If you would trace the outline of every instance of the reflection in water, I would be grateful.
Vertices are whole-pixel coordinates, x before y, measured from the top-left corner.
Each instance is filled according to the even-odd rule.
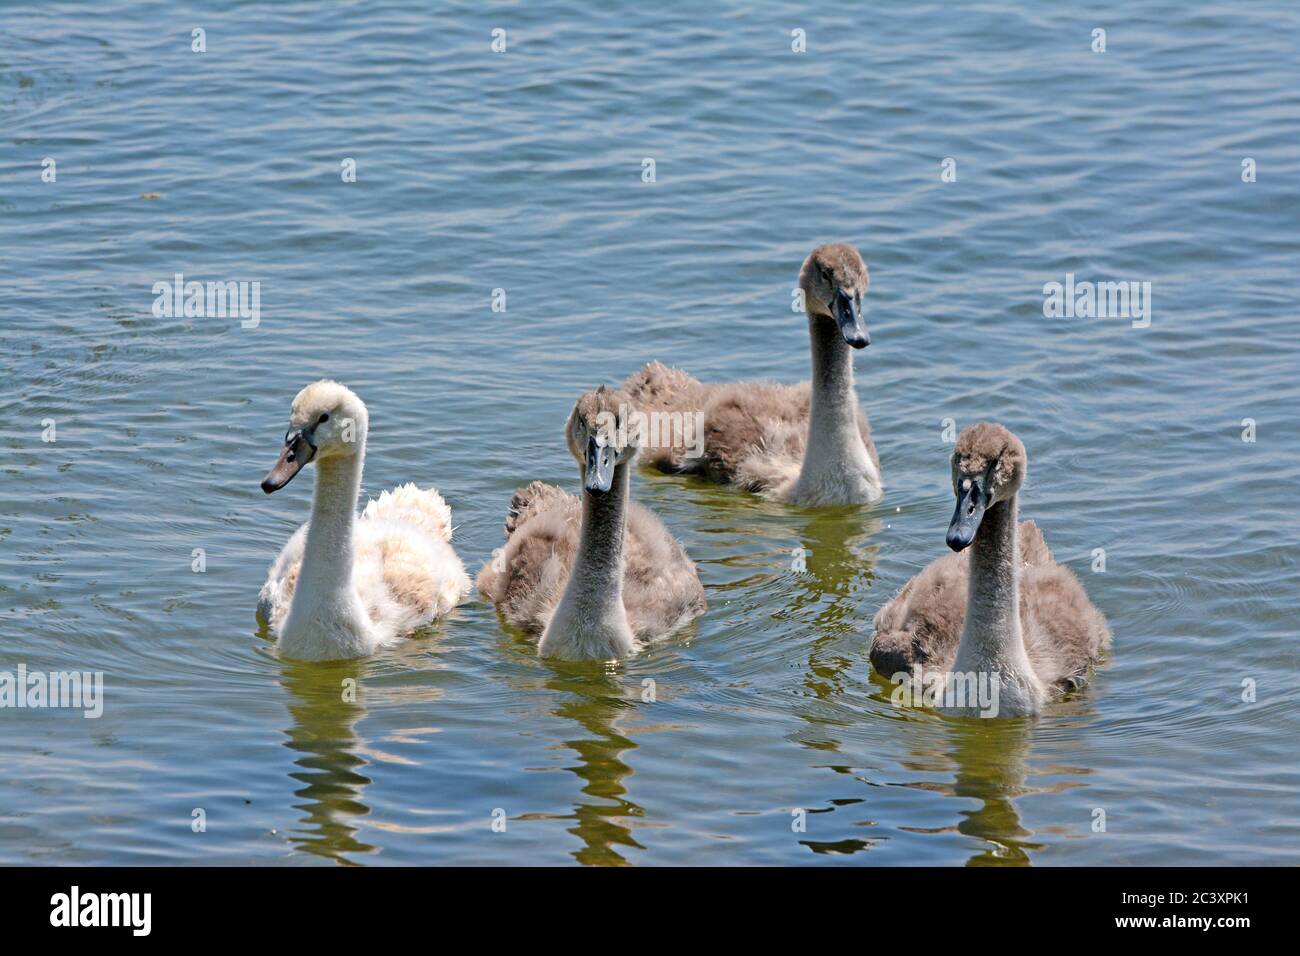
[[[961,717],[944,720],[950,743],[949,757],[957,764],[952,795],[980,800],[981,807],[961,812],[964,819],[956,826],[957,832],[986,841],[989,846],[969,859],[968,866],[986,866],[1029,865],[1029,850],[1041,849],[1041,844],[1025,841],[1032,834],[1023,827],[1013,801],[1025,792],[1026,767],[1034,721],[1028,718],[1001,719]]]
[[[576,804],[573,817],[578,822],[568,831],[583,840],[584,847],[572,854],[578,862],[590,865],[625,865],[627,861],[615,847],[644,848],[634,837],[622,818],[645,815],[643,809],[625,798],[627,790],[623,782],[632,770],[621,758],[622,753],[638,745],[617,730],[617,721],[633,705],[626,698],[618,677],[606,671],[606,665],[600,662],[568,663],[546,661],[553,674],[545,686],[561,695],[561,702],[553,711],[554,715],[576,721],[590,736],[565,742],[579,757],[579,765],[567,768],[584,781],[582,792],[595,799]]]
[[[809,646],[808,665],[803,684],[820,700],[826,701],[842,693],[844,673],[857,662],[857,657],[836,652],[836,644],[841,638],[860,634],[862,624],[857,608],[859,596],[869,589],[874,578],[876,548],[867,543],[880,529],[883,523],[865,508],[827,510],[807,513],[805,525],[800,536],[806,559],[806,572],[795,577],[799,590],[793,598],[791,616],[802,617],[804,609],[820,605],[811,622],[815,627],[815,634]]]
[[[359,754],[362,744],[353,727],[366,712],[359,694],[364,662],[350,661],[324,664],[283,661],[282,683],[292,697],[289,709],[293,724],[287,729],[287,746],[298,753],[292,778],[305,785],[294,794],[307,802],[295,806],[305,812],[300,827],[290,831],[289,838],[300,850],[348,864],[347,854],[375,852],[376,848],[354,838],[357,828],[349,824],[351,818],[369,814],[369,809],[361,800],[362,793],[372,780],[359,771],[367,762]]]
[[[839,753],[841,742],[829,729],[839,722],[825,705],[835,703],[844,691],[847,672],[865,657],[865,636],[861,634],[862,620],[857,608],[862,593],[871,587],[877,550],[867,543],[883,524],[870,510],[854,508],[806,513],[800,540],[806,555],[807,572],[797,577],[798,591],[793,598],[791,616],[802,619],[805,609],[815,609],[811,621],[815,632],[807,645],[808,658],[803,683],[811,695],[796,712],[811,728],[798,738],[803,746],[828,753]],[[858,837],[831,841],[803,840],[799,841],[814,853],[847,855],[868,849],[877,841]],[[809,814],[865,803],[859,798],[830,799],[828,809],[809,810]],[[831,765],[835,772],[853,776],[851,767]]]
[[[1032,834],[1023,827],[1013,801],[1026,792],[1027,763],[1035,720],[1028,718],[1010,719],[940,716],[930,709],[906,708],[914,716],[901,722],[912,758],[903,765],[928,774],[953,772],[952,785],[908,784],[914,788],[981,801],[980,808],[961,811],[962,820],[954,826],[936,828],[906,827],[915,832],[956,832],[988,842],[988,847],[968,860],[966,865],[1027,865],[1031,862],[1028,851],[1040,849],[1042,844],[1025,841]],[[897,685],[880,674],[872,674],[878,692],[873,696],[885,706],[896,707],[889,699]]]
[[[811,728],[798,739],[803,746],[832,754],[841,751],[841,741],[829,729],[846,722],[825,705],[837,703],[844,691],[847,673],[865,659],[870,636],[858,608],[860,595],[874,580],[875,550],[866,543],[883,522],[861,509],[854,514],[822,513],[810,516],[801,538],[808,557],[806,574],[799,577],[801,591],[794,597],[792,615],[813,607],[816,633],[810,644],[803,684],[812,695],[798,712]],[[956,765],[951,795],[979,800],[980,808],[963,812],[956,831],[988,842],[988,847],[970,860],[969,865],[1028,865],[1028,851],[1040,846],[1025,840],[1030,834],[1022,826],[1012,800],[1023,793],[1032,722],[1025,720],[983,720],[976,718],[950,718],[918,725],[904,720],[898,728],[912,731],[914,746],[922,741],[936,742],[931,730],[943,734],[944,743],[915,754],[919,766],[931,771]],[[876,840],[856,838],[831,841],[800,841],[815,853],[850,854],[870,848]],[[873,697],[886,706],[894,684],[881,675],[873,675],[880,692]],[[831,812],[837,807],[865,802],[857,799],[837,799],[821,812]],[[852,767],[830,765],[838,773],[854,776]]]

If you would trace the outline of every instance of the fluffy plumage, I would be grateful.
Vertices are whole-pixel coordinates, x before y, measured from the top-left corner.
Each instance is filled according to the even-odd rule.
[[[363,520],[385,520],[402,522],[420,529],[427,535],[444,542],[450,542],[452,537],[451,508],[434,488],[422,489],[413,483],[408,482],[381,493],[379,497],[368,502],[361,516]]]
[[[1111,638],[1103,616],[1088,599],[1077,577],[1067,568],[1057,564],[1039,528],[1031,519],[1019,523],[1018,534],[1021,560],[1019,605],[1026,650],[1042,682],[1064,691],[1081,685],[1090,665],[1100,659]],[[969,550],[941,556],[908,581],[896,596],[876,612],[870,660],[877,671],[886,676],[913,671],[918,663],[927,670],[950,671],[955,660],[965,614],[969,577]]]
[[[310,460],[319,468],[311,517],[290,538],[274,562],[259,596],[257,616],[272,629],[285,656],[309,660],[339,659],[365,655],[445,615],[468,595],[471,585],[463,565],[451,545],[451,510],[436,490],[405,483],[370,501],[359,518],[355,513],[369,416],[359,398],[338,383],[319,382],[303,390],[294,402],[289,436],[307,434],[316,447]]]
[[[519,516],[506,518],[507,544],[499,560],[500,571],[489,561],[479,574],[478,587],[509,623],[532,633],[542,633],[561,597],[578,548],[582,514],[581,499],[556,486],[535,481],[514,494],[510,510]],[[637,502],[630,502],[627,514],[627,538],[623,572],[623,598],[629,624],[638,641],[644,643],[665,635],[706,609],[705,594],[692,560],[655,514]]]
[[[636,450],[611,436],[618,458],[610,490],[601,493],[585,487],[582,500],[553,485],[535,481],[514,494],[505,523],[506,545],[479,573],[478,586],[507,622],[532,634],[540,634],[539,651],[546,656],[574,659],[603,659],[631,655],[648,642],[662,638],[706,609],[706,598],[695,567],[682,546],[650,510],[628,499],[629,467]],[[615,416],[632,405],[627,394],[602,388],[581,398],[565,430],[571,450],[582,466],[585,485],[588,467],[585,450],[588,438],[599,430],[598,417],[603,411]]]
[[[998,643],[1020,643],[1030,670],[1030,698],[1013,707],[1012,713],[1034,712],[1047,698],[1081,686],[1112,640],[1106,621],[1070,570],[1057,564],[1038,527],[1031,520],[1014,525],[1017,493],[1027,473],[1027,456],[1019,439],[1000,426],[981,423],[962,432],[952,457],[953,485],[959,496],[969,481],[982,482],[987,475],[989,505],[971,548],[938,558],[911,579],[875,616],[870,659],[877,672],[891,678],[900,673],[965,671],[968,662],[985,663],[993,670],[1016,671],[1015,650],[999,650]],[[1007,600],[1014,595],[1018,618],[1008,626],[966,627],[971,607],[982,620],[1001,621],[996,611],[999,590]],[[988,569],[978,578],[984,594],[971,594],[972,563],[978,557]],[[1009,578],[1002,569],[1015,567],[1015,593],[998,585]]]
[[[683,444],[643,449],[645,463],[669,473],[692,473],[717,483],[734,485],[773,500],[812,506],[869,502],[881,497],[880,464],[866,416],[858,405],[853,388],[851,350],[869,343],[861,316],[861,302],[870,282],[867,267],[855,249],[845,244],[831,244],[815,249],[804,263],[800,276],[812,346],[813,381],[799,384],[741,383],[703,384],[680,370],[653,361],[628,378],[623,387],[643,410],[702,416],[704,427],[703,453],[694,457]]]
[[[372,625],[382,632],[381,645],[443,616],[462,601],[470,589],[468,575],[451,546],[450,508],[434,488],[422,489],[408,482],[369,501],[354,528],[353,583],[363,601]],[[278,635],[292,602],[301,567],[309,522],[298,527],[277,557],[260,592],[257,610],[258,618]]]
[[[644,409],[688,413],[702,411],[704,423],[703,455],[690,459],[684,445],[665,445],[642,449],[641,458],[647,465],[667,473],[694,474],[716,483],[733,485],[773,501],[790,501],[804,462],[807,445],[812,387],[808,381],[792,385],[760,382],[703,384],[683,371],[652,361],[628,378],[623,387]],[[866,414],[859,408],[853,409],[857,428],[871,462],[877,473],[880,465]]]

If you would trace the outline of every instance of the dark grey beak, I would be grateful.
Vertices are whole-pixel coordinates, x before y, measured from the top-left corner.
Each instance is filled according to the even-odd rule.
[[[608,492],[612,485],[616,456],[615,450],[611,444],[600,445],[596,436],[592,434],[588,440],[584,473],[584,489],[590,492],[601,493]]]
[[[987,498],[976,479],[969,479],[968,487],[959,493],[956,508],[946,538],[948,546],[955,551],[962,551],[972,544],[988,503]]]
[[[286,434],[283,448],[276,464],[261,482],[261,489],[269,495],[288,484],[304,466],[313,459],[317,449],[312,442],[309,431],[300,429]]]
[[[834,305],[835,316],[844,339],[853,348],[860,349],[870,345],[870,337],[867,331],[862,312],[857,300],[842,290],[837,290]]]

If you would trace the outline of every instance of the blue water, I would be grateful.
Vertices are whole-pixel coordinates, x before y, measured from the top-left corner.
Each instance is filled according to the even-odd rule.
[[[1300,863],[1297,691],[1300,240],[1300,9],[1293,4],[892,5],[812,14],[793,4],[672,5],[233,4],[200,10],[111,1],[0,8],[0,669],[103,671],[104,711],[0,709],[0,861],[9,863],[1158,864]],[[873,424],[887,489],[878,507],[810,514],[643,471],[633,485],[697,559],[712,608],[688,633],[618,667],[544,663],[477,598],[442,625],[368,661],[322,666],[282,662],[252,615],[268,563],[307,512],[311,475],[270,499],[257,486],[276,456],[295,391],[322,375],[344,380],[371,408],[366,492],[408,480],[437,485],[455,509],[456,545],[474,572],[499,544],[509,494],[529,479],[576,482],[561,426],[576,395],[658,358],[707,380],[808,377],[807,326],[789,305],[802,257],[832,239],[856,243],[871,266],[870,348],[855,357],[859,397]],[[911,575],[942,552],[951,502],[946,428],[990,418],[1022,437],[1032,462],[1020,505],[1111,621],[1115,648],[1089,688],[1032,721],[968,721],[895,708],[867,660],[871,615]],[[260,321],[154,316],[152,285],[180,273],[191,279],[260,282]],[[1151,282],[1151,320],[1044,317],[1043,285],[1080,280]],[[811,551],[806,575],[790,571],[795,547]]]

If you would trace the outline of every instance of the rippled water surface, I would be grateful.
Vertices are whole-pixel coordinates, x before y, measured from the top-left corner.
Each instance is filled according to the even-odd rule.
[[[163,4],[103,2],[0,9],[0,669],[103,671],[105,712],[0,709],[0,861],[72,863],[1095,864],[1300,862],[1296,620],[1298,616],[1300,9],[1289,3],[1189,7],[1175,3],[955,7],[922,3],[814,15],[777,3],[652,11],[641,5],[230,4],[198,14]],[[688,633],[620,666],[547,664],[476,598],[443,624],[368,661],[326,666],[282,662],[252,614],[268,563],[307,512],[312,475],[268,499],[257,484],[277,455],[293,393],[321,375],[345,380],[371,408],[366,493],[409,479],[438,485],[455,510],[457,548],[475,571],[499,544],[509,494],[531,478],[576,484],[561,426],[575,396],[657,357],[706,379],[807,377],[807,331],[790,298],[805,253],[833,238],[857,243],[872,267],[870,348],[855,356],[858,394],[873,423],[888,489],[878,508],[805,513],[703,485],[639,472],[632,493],[659,513],[697,560],[712,608]],[[1026,441],[1032,468],[1020,504],[1112,623],[1115,649],[1089,688],[1032,721],[966,721],[895,708],[867,660],[871,615],[909,576],[942,552],[951,504],[944,419],[960,428],[985,417],[1004,422]],[[175,275],[261,282],[260,322],[153,316],[153,285]],[[1078,279],[1152,282],[1150,327],[1121,318],[1044,318],[1043,284]],[[806,574],[791,571],[791,551],[810,550]],[[191,52],[193,28],[205,28],[207,53]],[[506,29],[507,51],[491,52],[492,29]]]

